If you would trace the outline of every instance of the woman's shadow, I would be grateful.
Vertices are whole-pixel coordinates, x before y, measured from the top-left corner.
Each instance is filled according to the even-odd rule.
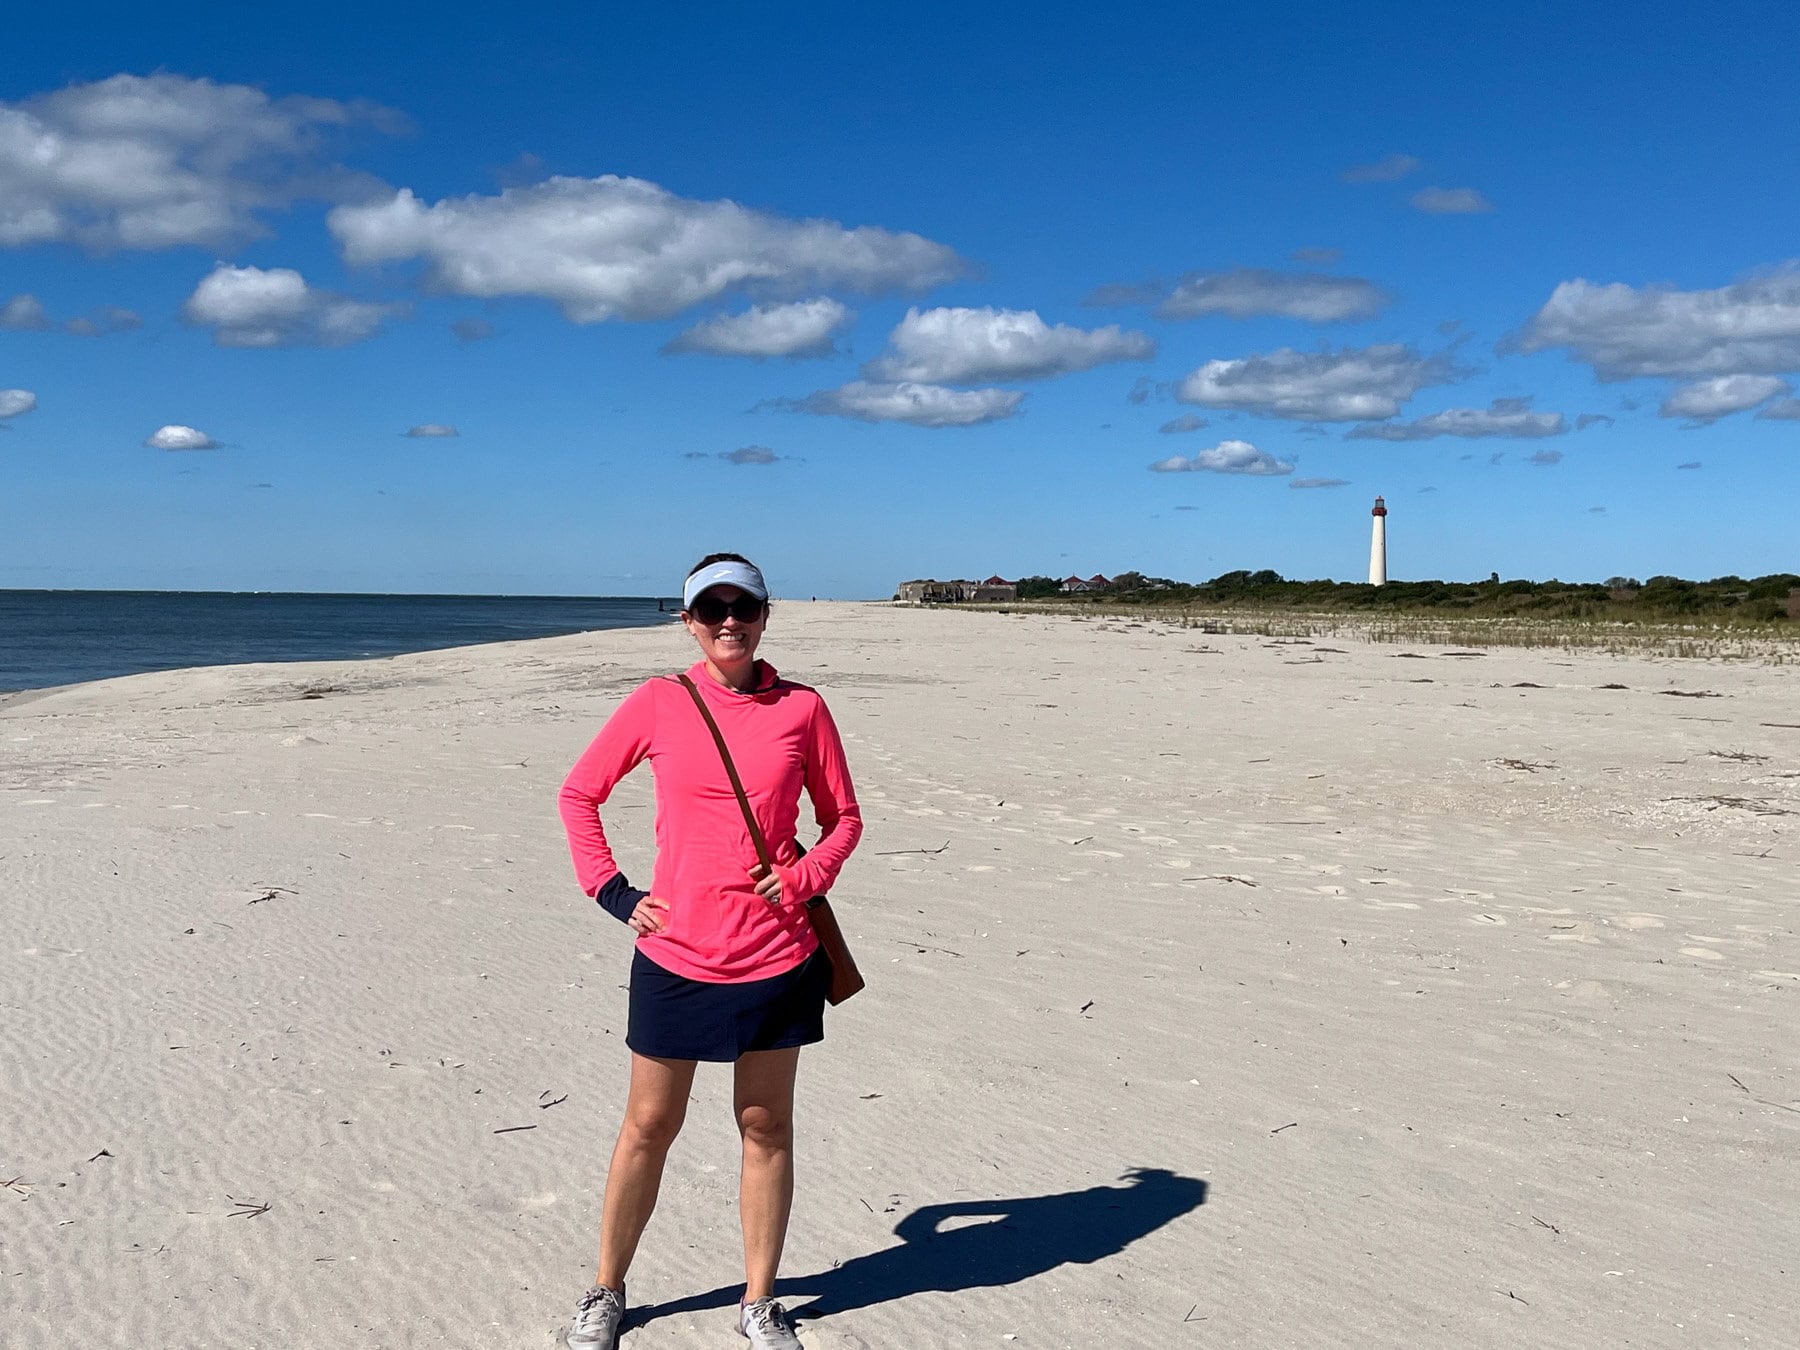
[[[1042,1196],[928,1205],[909,1213],[894,1228],[901,1243],[853,1259],[812,1276],[781,1280],[777,1292],[786,1299],[812,1294],[812,1301],[792,1311],[800,1320],[845,1312],[928,1291],[955,1291],[1012,1284],[1070,1263],[1088,1264],[1118,1253],[1135,1241],[1206,1202],[1208,1183],[1160,1168],[1132,1168],[1121,1177],[1122,1183]],[[639,1325],[661,1316],[717,1307],[736,1298],[738,1287],[729,1285],[707,1293],[633,1310],[629,1325]],[[981,1220],[945,1229],[947,1221]]]

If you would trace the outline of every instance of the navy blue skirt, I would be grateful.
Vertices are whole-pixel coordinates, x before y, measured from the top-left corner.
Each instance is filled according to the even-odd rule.
[[[734,1063],[745,1052],[789,1048],[824,1040],[823,1016],[831,975],[829,960],[819,949],[793,970],[766,979],[734,983],[711,983],[680,976],[655,963],[638,947],[631,966],[627,1044],[635,1053],[656,1058]]]

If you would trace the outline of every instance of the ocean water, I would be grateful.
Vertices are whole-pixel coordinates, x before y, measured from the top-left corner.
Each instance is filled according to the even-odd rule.
[[[668,622],[679,602],[645,598],[615,598],[0,590],[0,692],[34,689],[143,672],[233,663],[349,659]]]

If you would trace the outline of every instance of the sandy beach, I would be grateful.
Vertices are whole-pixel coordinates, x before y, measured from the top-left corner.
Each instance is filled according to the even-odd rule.
[[[829,1041],[801,1061],[800,1192],[781,1287],[810,1347],[1774,1347],[1800,1343],[1800,666],[1556,651],[1279,640],[1124,620],[778,603],[762,653],[827,696],[847,741],[868,830],[834,897],[871,989],[829,1016]],[[675,625],[348,663],[235,667],[132,677],[0,701],[0,1338],[9,1348],[548,1346],[591,1276],[602,1179],[623,1096],[627,932],[575,889],[554,801],[562,775],[627,690],[692,659]],[[704,1069],[629,1291],[638,1313],[626,1347],[731,1346],[739,1264],[728,1074]],[[607,818],[630,874],[649,876],[651,778],[642,770],[612,800]]]

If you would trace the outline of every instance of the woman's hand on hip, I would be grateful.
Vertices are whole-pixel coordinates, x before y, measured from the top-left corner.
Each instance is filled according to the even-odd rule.
[[[669,902],[665,899],[651,895],[639,901],[627,922],[639,935],[647,935],[666,931]]]
[[[783,899],[783,881],[779,868],[768,868],[760,863],[749,872],[756,892],[771,904],[780,904]]]

